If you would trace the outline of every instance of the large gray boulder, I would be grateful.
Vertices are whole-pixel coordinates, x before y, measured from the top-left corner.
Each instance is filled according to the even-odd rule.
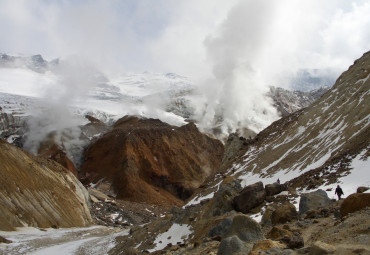
[[[236,196],[233,201],[234,207],[237,211],[244,213],[247,213],[252,209],[258,206],[263,203],[266,197],[266,192],[263,186],[263,182],[257,182],[257,183],[247,186],[240,192],[240,195]]]
[[[219,236],[226,238],[232,236],[237,236],[241,240],[245,242],[252,242],[264,239],[264,235],[263,235],[261,227],[257,222],[246,215],[239,214],[225,219],[219,223],[214,227],[210,229],[209,234],[210,237]]]
[[[217,255],[229,255],[236,254],[248,254],[251,250],[251,248],[249,247],[241,240],[236,236],[234,235],[222,240],[219,246],[218,250]]]
[[[211,215],[209,216],[219,216],[225,214],[225,213],[233,210],[233,201],[234,197],[238,195],[241,192],[242,188],[239,180],[233,177],[227,177],[221,184],[219,189],[214,196],[214,197],[211,202],[212,204],[210,205]]]
[[[316,210],[320,208],[325,207],[329,205],[334,202],[328,197],[328,196],[326,192],[320,189],[314,192],[302,194],[301,197],[299,205],[299,214],[302,215],[308,211],[312,210]]]

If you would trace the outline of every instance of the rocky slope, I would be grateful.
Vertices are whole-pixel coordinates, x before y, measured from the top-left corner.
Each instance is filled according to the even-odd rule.
[[[89,202],[86,190],[72,173],[53,161],[46,160],[29,154],[14,146],[0,139],[0,213],[0,229],[10,231],[16,227],[29,226],[45,228],[50,227],[70,227],[85,226],[91,224],[91,218],[88,206]]]
[[[369,165],[370,131],[370,52],[366,53],[338,78],[333,88],[311,106],[296,112],[275,122],[252,139],[247,139],[233,135],[227,142],[223,161],[220,170],[223,174],[219,175],[204,185],[183,208],[173,208],[167,217],[142,227],[132,228],[130,237],[117,238],[117,246],[111,250],[111,254],[124,254],[128,252],[135,254],[146,251],[155,254],[290,254],[369,254],[368,244],[370,237],[368,215],[370,194],[361,194],[349,195],[361,184],[365,185],[364,191],[370,186],[368,169]],[[327,193],[317,188],[323,188],[334,195],[333,187],[342,181],[347,198],[341,203],[329,198]],[[259,218],[259,225],[249,217]],[[283,184],[274,183],[278,178]]]
[[[46,71],[52,67],[58,64],[59,60],[57,59],[53,60],[49,62],[44,59],[41,55],[24,56],[16,56],[8,55],[4,53],[0,53],[0,67],[3,68],[27,68],[36,72],[38,72],[42,73]]]
[[[218,140],[212,139],[198,131],[197,127],[192,123],[179,127],[172,126],[157,120],[126,116],[115,123],[111,130],[90,146],[85,153],[84,163],[81,170],[89,182],[99,183],[100,189],[115,196],[116,198],[139,202],[151,203],[165,205],[180,205],[184,199],[188,198],[207,178],[215,174],[221,161],[224,146]]]
[[[301,188],[308,187],[313,188],[326,183],[333,183],[347,171],[351,171],[345,166],[355,157],[361,153],[364,161],[369,155],[370,137],[370,119],[370,81],[369,77],[370,69],[370,52],[368,52],[339,77],[332,89],[309,107],[294,113],[275,122],[263,131],[254,139],[246,142],[243,146],[235,155],[236,159],[225,169],[249,183],[256,178],[265,179],[266,182],[273,182],[279,178],[283,182],[291,180],[299,176],[319,176],[318,180],[304,181],[298,184]]]
[[[281,88],[275,87],[272,86],[267,94],[273,101],[276,108],[282,117],[286,116],[294,112],[307,107],[313,103],[321,97],[325,93],[329,90],[328,86],[324,87],[314,90],[306,92],[298,91],[292,91]]]

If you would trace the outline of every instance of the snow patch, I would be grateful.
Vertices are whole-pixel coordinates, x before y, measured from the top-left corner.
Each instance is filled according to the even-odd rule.
[[[190,226],[185,224],[181,225],[181,224],[174,223],[169,230],[157,236],[157,237],[154,242],[155,246],[155,248],[149,250],[149,252],[152,252],[164,249],[168,244],[176,245],[177,243],[181,243],[186,239],[187,239],[192,232],[190,229],[191,228]]]

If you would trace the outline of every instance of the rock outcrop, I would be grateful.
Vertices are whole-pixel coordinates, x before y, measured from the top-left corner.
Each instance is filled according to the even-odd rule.
[[[171,126],[158,120],[126,116],[115,123],[112,129],[89,147],[85,153],[85,161],[82,167],[82,172],[89,181],[96,183],[104,178],[104,184],[108,186],[108,192],[114,193],[117,198],[133,201],[169,205],[182,205],[182,200],[187,198],[210,176],[215,174],[221,162],[223,151],[222,143],[199,132],[193,123],[180,127]]]
[[[301,197],[299,205],[299,214],[301,215],[311,210],[316,210],[320,208],[325,207],[333,202],[328,196],[326,192],[322,190],[317,190],[317,191],[309,193],[302,194]]]
[[[268,184],[265,186],[266,196],[272,196],[278,194],[283,191],[286,190],[286,186],[282,184],[280,184],[276,182],[272,184]]]
[[[248,186],[243,189],[240,193],[240,195],[236,196],[233,201],[235,209],[243,213],[247,213],[253,208],[263,203],[266,197],[266,192],[261,181],[256,183]]]
[[[86,190],[73,174],[57,163],[31,155],[12,145],[0,139],[0,230],[12,230],[16,227],[29,226],[45,228],[52,227],[79,227],[91,224],[91,218],[88,206],[88,194]]]
[[[341,205],[340,210],[342,216],[345,216],[349,214],[360,210],[366,207],[370,207],[370,193],[355,193],[346,198]]]
[[[282,116],[286,116],[290,114],[303,108],[307,107],[313,103],[329,90],[327,86],[307,92],[297,91],[291,91],[281,88],[272,86],[267,94],[273,101],[275,107]]]
[[[272,212],[271,216],[271,220],[272,224],[280,224],[285,223],[298,218],[298,213],[294,205],[293,205],[289,203],[285,203]]]
[[[76,168],[72,161],[68,158],[66,154],[60,146],[56,144],[52,144],[42,143],[38,151],[38,155],[45,158],[53,160],[72,172],[77,178],[78,174],[78,173]]]

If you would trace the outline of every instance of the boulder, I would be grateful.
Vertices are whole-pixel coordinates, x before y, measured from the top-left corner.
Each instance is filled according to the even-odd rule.
[[[298,232],[294,232],[292,236],[285,236],[279,240],[284,243],[288,246],[288,248],[292,249],[296,249],[300,248],[304,246],[304,242],[303,238]]]
[[[271,220],[272,224],[280,224],[285,223],[298,218],[298,213],[294,205],[289,203],[285,203],[272,212],[271,216]]]
[[[252,242],[264,239],[264,234],[263,236],[262,230],[260,226],[256,221],[245,215],[237,214],[237,215],[225,219],[217,224],[217,225],[210,229],[209,233],[209,237],[220,236],[224,238],[232,236],[237,236],[241,240],[245,242]]]
[[[239,180],[233,177],[226,177],[221,184],[219,189],[215,194],[213,198],[210,202],[209,209],[208,209],[210,218],[212,216],[219,216],[224,214],[225,213],[233,210],[233,200],[235,196],[239,194],[242,189]]]
[[[271,218],[271,216],[273,212],[276,208],[277,207],[271,206],[267,206],[262,217],[260,225],[261,224],[263,226],[268,225],[272,225]]]
[[[232,218],[226,218],[217,224],[217,225],[210,229],[209,233],[207,234],[211,237],[222,236],[220,237],[226,236],[227,233],[229,233],[233,220]]]
[[[362,186],[357,188],[357,193],[363,193],[370,189],[369,187],[364,187]]]
[[[284,249],[288,247],[284,244],[280,243],[280,242],[267,239],[265,240],[261,240],[256,242],[253,247],[251,253],[250,251],[249,255],[257,255],[261,254],[260,251],[267,251],[273,248],[279,248]]]
[[[352,213],[360,210],[366,207],[370,207],[370,193],[356,193],[349,196],[345,199],[341,205],[340,210],[342,218],[343,217],[350,213]]]
[[[334,202],[330,199],[325,191],[320,189],[314,192],[302,194],[301,197],[299,205],[299,214],[302,215],[308,211],[311,210],[316,210],[320,208],[325,207],[333,203]]]
[[[257,182],[257,183],[247,186],[240,192],[240,195],[236,196],[233,201],[234,207],[237,211],[244,213],[247,213],[252,209],[258,206],[263,203],[265,198],[266,198],[266,192],[263,186],[263,182]]]
[[[249,253],[251,249],[242,241],[237,236],[233,235],[235,236],[231,236],[221,241],[218,250],[217,255],[223,255],[242,254],[247,254]]]
[[[267,233],[266,238],[269,238],[275,240],[279,240],[283,238],[285,236],[291,237],[295,234],[289,230],[274,226],[271,230]]]
[[[335,247],[331,245],[320,241],[316,241],[312,246],[310,250],[309,255],[321,255],[330,254],[334,254],[336,253],[336,249]]]
[[[88,188],[88,193],[92,196],[100,200],[101,201],[105,201],[110,200],[110,198],[102,192],[94,188]]]
[[[286,190],[286,186],[282,184],[280,184],[276,182],[272,184],[268,184],[265,186],[266,196],[273,196],[280,193],[285,190]]]

